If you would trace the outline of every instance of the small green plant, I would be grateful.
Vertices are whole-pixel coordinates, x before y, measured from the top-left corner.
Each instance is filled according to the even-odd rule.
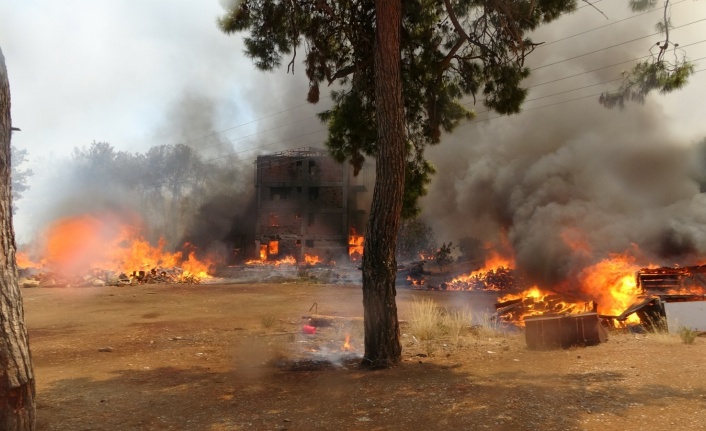
[[[263,328],[269,328],[273,326],[275,322],[275,320],[274,316],[269,315],[267,316],[262,317],[261,322]]]
[[[683,343],[689,345],[694,344],[695,340],[699,333],[695,330],[691,328],[682,326],[677,332],[679,336]]]

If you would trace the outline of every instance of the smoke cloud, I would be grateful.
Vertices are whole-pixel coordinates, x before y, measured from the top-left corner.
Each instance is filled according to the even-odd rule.
[[[630,63],[590,72],[595,69],[645,55],[651,42],[635,43],[547,67],[543,66],[650,32],[650,24],[659,18],[653,14],[640,19],[640,25],[629,24],[564,41],[537,51],[532,61],[537,71],[527,84],[532,89],[524,113],[510,118],[494,118],[489,114],[482,114],[476,122],[462,126],[428,154],[439,170],[424,202],[424,217],[434,228],[437,236],[455,240],[466,235],[497,244],[506,238],[514,250],[517,266],[535,280],[548,287],[574,276],[587,266],[616,253],[629,252],[637,257],[640,264],[694,264],[706,251],[706,195],[701,194],[699,180],[705,167],[701,163],[701,142],[706,135],[705,129],[684,130],[678,118],[671,118],[658,95],[650,96],[644,105],[631,105],[625,111],[608,110],[600,106],[595,93],[617,87],[618,83],[599,86],[592,85],[619,77],[621,68],[628,68]],[[600,22],[582,22],[588,11],[579,11],[572,20],[534,38],[551,41],[597,26]],[[609,16],[618,18],[626,14],[607,5]],[[536,85],[581,73],[577,77],[546,85]],[[675,35],[690,43],[693,35],[684,32]],[[576,91],[543,99],[539,98],[569,90]]]

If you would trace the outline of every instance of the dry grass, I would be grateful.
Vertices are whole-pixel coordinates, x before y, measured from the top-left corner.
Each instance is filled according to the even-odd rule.
[[[409,330],[412,336],[416,337],[419,341],[426,341],[440,338],[443,332],[442,317],[441,311],[433,300],[415,298],[411,306],[410,315]]]
[[[481,338],[504,338],[508,336],[507,331],[502,327],[502,323],[492,315],[486,313],[480,316],[479,322],[474,328],[476,334]]]
[[[458,346],[462,335],[464,335],[471,326],[473,321],[473,312],[468,308],[466,307],[462,309],[448,311],[444,316],[443,325],[447,332],[453,346]]]
[[[506,339],[508,335],[500,323],[490,315],[479,315],[479,322],[474,323],[475,314],[468,308],[448,310],[440,307],[433,300],[415,298],[410,309],[410,318],[408,324],[408,332],[427,355],[431,356],[440,349],[455,349],[463,346],[468,338],[491,340],[501,338]]]

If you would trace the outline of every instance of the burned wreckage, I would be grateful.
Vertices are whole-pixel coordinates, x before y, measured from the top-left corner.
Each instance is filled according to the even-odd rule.
[[[643,327],[650,330],[668,331],[672,333],[677,332],[680,327],[685,326],[701,331],[706,331],[706,271],[706,265],[672,268],[668,267],[652,268],[642,268],[636,275],[637,288],[642,292],[637,301],[616,318],[619,322],[624,322],[633,314],[637,315]]]
[[[566,307],[567,303],[554,298],[543,297],[541,302],[528,297],[496,303],[497,316],[506,316],[517,309],[524,309],[528,303],[532,306],[543,304],[544,309],[536,315],[525,315],[523,320],[527,345],[530,349],[548,349],[592,345],[598,344],[607,340],[608,331],[617,328],[626,328],[634,333],[643,331],[676,333],[684,327],[704,333],[706,326],[706,265],[701,266],[679,267],[642,268],[635,273],[635,280],[638,294],[632,304],[619,315],[604,315],[598,313],[598,304],[592,301],[584,304],[584,310],[566,309],[561,312],[551,312],[559,307]]]

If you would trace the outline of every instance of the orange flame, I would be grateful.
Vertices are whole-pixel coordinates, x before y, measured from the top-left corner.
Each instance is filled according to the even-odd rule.
[[[275,240],[271,240],[273,241],[269,241],[267,251],[269,255],[275,255],[279,254],[279,241]]]
[[[583,297],[588,298],[588,302],[561,300],[561,293],[545,291],[536,286],[517,294],[510,294],[499,298],[498,303],[502,303],[520,299],[524,302],[519,316],[512,316],[514,321],[525,317],[547,313],[564,314],[577,313],[592,311],[592,304],[597,303],[599,314],[617,316],[627,309],[636,299],[640,293],[638,289],[635,277],[635,273],[639,268],[632,256],[615,254],[603,260],[582,270],[578,277],[578,293]],[[634,322],[639,320],[636,315],[631,315],[628,321]]]
[[[350,335],[348,334],[346,334],[344,343],[341,350],[348,351],[352,350],[352,347],[350,343]]]
[[[61,219],[53,223],[45,232],[45,243],[42,260],[50,270],[66,275],[76,275],[97,268],[119,272],[130,273],[137,270],[148,270],[159,267],[179,267],[183,270],[182,277],[193,276],[206,279],[213,264],[208,261],[199,261],[192,250],[185,258],[183,252],[168,252],[164,250],[166,243],[161,239],[156,248],[139,235],[139,229],[110,214],[100,215],[86,215]],[[186,249],[191,246],[185,243]]]
[[[637,287],[635,273],[639,270],[639,266],[635,264],[635,260],[633,256],[615,254],[583,270],[579,276],[582,291],[599,304],[601,314],[612,315],[618,315],[634,302],[636,298],[640,293]]]
[[[361,258],[363,254],[364,248],[364,237],[357,234],[356,230],[352,226],[349,235],[349,239],[348,243],[349,249],[349,256],[351,260],[357,260]]]
[[[466,284],[470,283],[475,279],[491,271],[495,271],[501,268],[511,269],[515,267],[514,262],[511,258],[504,257],[497,251],[493,250],[488,255],[481,269],[473,271],[469,274],[460,276],[453,279],[448,283],[451,289],[458,288],[464,288]]]
[[[305,263],[310,265],[314,265],[318,263],[321,263],[321,259],[318,256],[314,255],[305,254],[304,257]]]
[[[16,254],[16,263],[19,268],[40,268],[45,265],[40,262],[36,262],[31,258],[27,252],[17,251]]]
[[[297,263],[295,258],[292,255],[284,257],[283,259],[273,261],[261,260],[250,260],[245,262],[246,264],[251,265],[263,265],[263,266],[267,265],[271,266],[288,265],[294,265]]]

